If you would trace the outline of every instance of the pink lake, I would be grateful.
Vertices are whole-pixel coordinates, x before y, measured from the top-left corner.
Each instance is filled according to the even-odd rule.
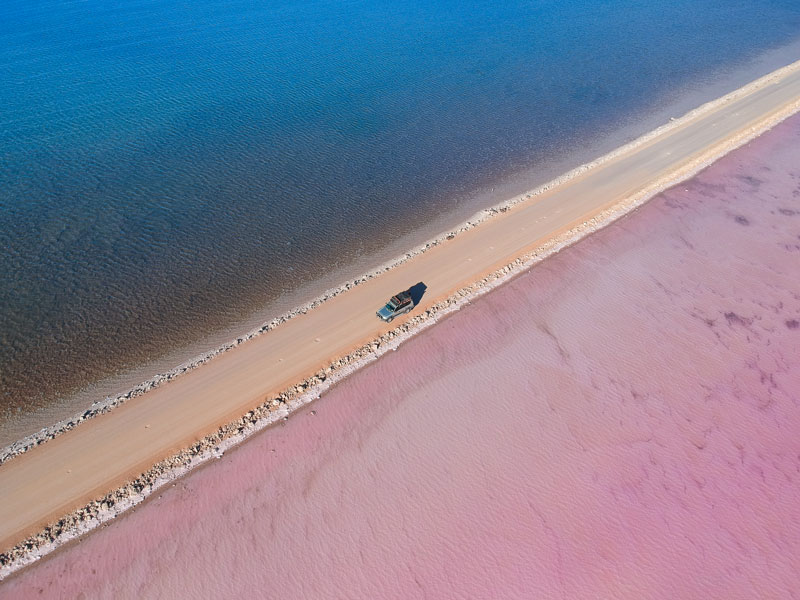
[[[519,598],[740,599],[800,597],[800,131],[798,116],[621,220],[480,299],[345,381],[285,424],[263,432],[124,517],[2,583],[2,598]]]

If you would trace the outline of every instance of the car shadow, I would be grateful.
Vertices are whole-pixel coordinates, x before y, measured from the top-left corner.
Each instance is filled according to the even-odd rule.
[[[423,282],[419,282],[407,290],[409,291],[415,307],[419,304],[427,289],[427,286]]]

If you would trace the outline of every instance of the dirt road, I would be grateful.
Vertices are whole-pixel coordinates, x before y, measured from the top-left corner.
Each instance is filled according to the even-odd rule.
[[[134,477],[157,462],[260,404],[268,395],[281,391],[390,328],[375,317],[375,311],[390,295],[421,281],[428,287],[419,310],[533,249],[549,238],[654,185],[659,179],[662,183],[726,149],[745,131],[775,123],[779,114],[793,112],[800,101],[800,68],[794,67],[771,82],[694,117],[636,147],[420,255],[390,271],[348,291],[201,366],[0,466],[0,550],[8,549],[43,526]]]

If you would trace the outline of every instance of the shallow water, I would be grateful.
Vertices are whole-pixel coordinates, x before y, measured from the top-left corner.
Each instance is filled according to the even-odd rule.
[[[336,272],[373,266],[372,258],[404,236],[428,230],[475,206],[489,188],[521,171],[540,173],[645,114],[680,90],[722,79],[749,58],[798,38],[800,9],[795,1],[738,1],[734,7],[710,1],[640,2],[434,2],[422,6],[391,3],[322,1],[164,3],[153,0],[98,2],[7,0],[0,7],[0,419],[47,407],[54,398],[142,364],[153,364],[182,348],[196,348],[257,313],[280,308],[301,288]]]
[[[479,299],[342,382],[318,402],[182,480],[136,510],[2,584],[0,597],[105,597],[124,598],[250,596],[282,598],[624,598],[637,599],[708,598],[790,598],[800,586],[800,318],[800,175],[796,160],[800,139],[800,117],[796,117],[615,223]]]

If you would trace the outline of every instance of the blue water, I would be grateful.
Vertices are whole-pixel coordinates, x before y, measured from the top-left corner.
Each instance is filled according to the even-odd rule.
[[[341,268],[452,212],[479,189],[607,134],[657,104],[675,89],[712,78],[766,51],[800,38],[800,4],[797,0],[549,1],[332,1],[2,0],[0,13],[0,408],[6,421],[19,411],[32,411],[92,382],[235,326],[247,315],[324,276],[333,264]]]

